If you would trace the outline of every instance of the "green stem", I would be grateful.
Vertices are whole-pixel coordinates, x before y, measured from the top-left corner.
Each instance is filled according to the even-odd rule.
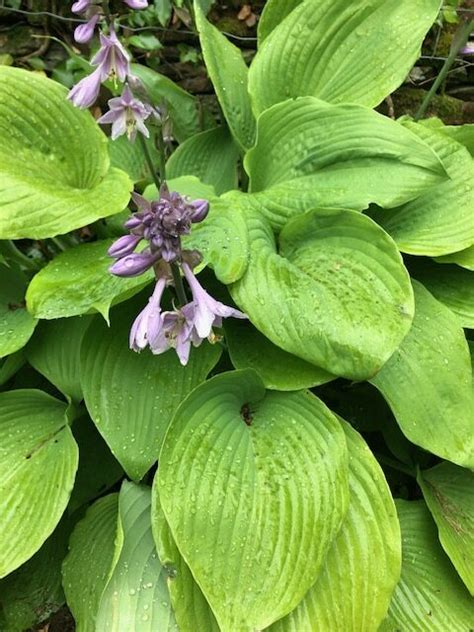
[[[139,141],[149,170],[158,191],[159,192],[161,184],[160,180],[158,176],[154,167],[152,158],[149,151],[144,138],[141,134],[138,134]]]
[[[470,20],[462,23],[459,27],[455,35],[450,52],[440,72],[428,93],[426,95],[414,118],[416,122],[425,115],[431,101],[444,81],[457,56],[460,49],[465,45],[474,26],[474,20]]]
[[[164,141],[163,136],[163,129],[161,126],[159,132],[157,135],[157,146],[159,153],[160,162],[159,163],[159,169],[161,181],[164,182],[166,181],[166,150]]]
[[[26,268],[35,272],[40,269],[40,265],[19,250],[12,241],[8,240],[0,242],[0,253],[4,254],[6,258],[18,264],[22,267]]]
[[[179,303],[178,307],[184,306],[187,302],[187,297],[185,291],[183,281],[180,272],[179,265],[175,262],[171,262],[170,266],[173,278],[173,283],[176,291],[177,297]]]

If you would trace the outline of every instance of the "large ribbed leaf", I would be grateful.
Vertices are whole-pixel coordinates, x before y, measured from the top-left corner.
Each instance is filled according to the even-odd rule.
[[[322,369],[298,357],[284,351],[269,340],[246,320],[228,319],[225,323],[225,334],[229,352],[232,363],[236,369],[253,369],[258,372],[266,388],[283,391],[292,391],[315,386],[331,381],[335,377]]]
[[[66,420],[66,405],[41,391],[33,390],[16,390],[0,394],[0,577],[5,576],[31,557],[41,546],[56,526],[67,504],[73,486],[78,460],[78,449]]]
[[[37,624],[46,620],[62,606],[65,600],[61,580],[61,565],[67,550],[67,543],[71,525],[69,519],[63,519],[53,533],[46,541],[36,554],[18,569],[0,581],[0,631],[5,632],[24,632]]]
[[[96,632],[95,622],[102,594],[107,582],[113,561],[117,528],[118,504],[118,494],[112,494],[98,500],[87,511],[84,518],[76,525],[69,542],[69,552],[63,563],[63,584],[68,605],[74,617],[77,632]]]
[[[27,280],[24,274],[19,271],[0,264],[0,358],[9,355],[22,348],[27,342],[33,333],[37,321],[27,312],[24,298],[27,284]]]
[[[474,271],[474,244],[473,246],[458,252],[451,254],[435,258],[438,263],[452,263],[471,271]]]
[[[278,251],[270,227],[258,216],[253,219],[247,214],[250,231],[251,254],[249,264],[244,276],[230,287],[232,297],[257,328],[277,346],[333,374],[359,380],[366,379],[376,373],[394,352],[410,328],[413,312],[413,296],[409,278],[398,251],[391,238],[366,216],[352,211],[320,211],[300,215],[287,223],[280,235]]]
[[[236,141],[244,151],[253,145],[255,136],[255,120],[252,112],[249,94],[247,89],[248,71],[240,49],[235,46],[214,26],[207,20],[197,0],[195,0],[194,5],[196,24],[198,29],[202,51],[207,71],[212,81],[218,99],[230,130]]]
[[[434,297],[448,307],[455,313],[463,327],[474,329],[474,272],[457,265],[445,265],[441,266],[427,261],[413,266],[412,275],[418,280],[432,293]]]
[[[402,572],[400,581],[395,590],[390,607],[388,618],[381,626],[380,632],[467,632],[474,628],[474,602],[439,544],[435,525],[423,501],[412,502],[397,499],[396,504],[402,532]]]
[[[462,466],[474,467],[474,403],[472,385],[472,375],[469,351],[463,331],[455,315],[446,307],[437,301],[421,284],[414,282],[415,296],[415,317],[410,331],[398,349],[377,375],[371,381],[383,395],[390,406],[403,432],[410,441],[438,455]]]
[[[432,147],[445,167],[450,179],[430,188],[415,199],[394,210],[380,210],[374,215],[376,219],[392,236],[402,252],[418,255],[438,256],[457,252],[471,246],[474,242],[474,188],[472,184],[474,177],[474,161],[465,147],[440,132],[406,120],[404,126]]]
[[[418,478],[426,502],[438,527],[440,542],[470,592],[474,595],[474,472],[449,463],[444,462],[431,469],[419,473]]]
[[[167,576],[167,583],[176,620],[181,632],[193,632],[197,630],[205,632],[220,632],[215,618],[200,588],[194,579],[190,570],[179,551],[174,541],[160,504],[158,493],[154,493],[152,500],[152,531],[160,560],[166,570]]]
[[[139,354],[129,349],[128,341],[131,324],[144,305],[134,301],[113,312],[110,329],[99,316],[92,323],[83,340],[81,356],[81,380],[86,406],[97,427],[117,459],[131,478],[138,481],[156,461],[168,425],[177,407],[190,391],[202,382],[219,359],[221,349],[206,342],[196,349],[192,349],[188,365],[183,367],[173,349],[157,357],[147,350]]]
[[[124,172],[110,166],[107,148],[107,139],[90,114],[75,107],[66,99],[67,91],[63,86],[38,74],[15,68],[0,66],[0,238],[42,238],[67,232],[121,211],[127,204],[132,182]]]
[[[49,321],[42,321],[39,325],[36,334],[27,346],[26,353],[28,362],[51,382],[65,395],[78,402],[82,399],[82,391],[80,381],[80,349],[84,333],[91,321],[91,317],[79,317]]]
[[[349,481],[350,497],[349,508],[345,521],[326,558],[321,575],[295,610],[270,628],[271,632],[376,632],[389,607],[391,596],[400,576],[401,558],[400,530],[394,502],[380,466],[362,438],[350,425],[343,422],[349,453]]]
[[[167,177],[172,178],[189,175],[193,175],[199,178],[202,182],[214,186],[215,192],[219,195],[231,189],[235,189],[237,185],[237,163],[239,156],[239,150],[226,127],[219,127],[203,132],[192,137],[180,145],[167,162]]]
[[[149,487],[139,486],[124,481],[119,497],[119,531],[120,535],[114,558],[114,568],[101,599],[96,621],[96,632],[123,632],[127,631],[146,632],[178,632],[178,628],[172,611],[167,583],[167,569],[162,566],[157,556],[151,528],[151,491]]]
[[[268,0],[265,5],[258,23],[258,33],[259,45],[270,34],[273,29],[277,27],[290,12],[300,4],[304,0]]]
[[[28,311],[38,318],[55,319],[95,312],[99,312],[107,317],[111,305],[124,300],[138,291],[153,279],[153,273],[150,271],[138,277],[124,279],[111,275],[108,269],[114,261],[106,252],[114,240],[103,240],[92,243],[80,245],[64,252],[59,255],[37,274],[33,278],[28,288],[26,298]]]
[[[348,504],[347,451],[344,434],[338,421],[319,399],[308,393],[266,393],[258,375],[252,371],[237,371],[219,375],[196,389],[180,406],[167,433],[160,457],[160,466],[155,480],[164,512],[175,542],[212,608],[222,632],[263,629],[292,610],[317,578],[326,553],[342,522]]]
[[[275,105],[258,119],[257,144],[246,155],[245,166],[249,175],[252,192],[264,191],[264,195],[277,203],[285,204],[285,198],[298,198],[298,206],[311,204],[310,208],[320,207],[349,208],[363,211],[371,202],[387,208],[400,205],[419,196],[425,189],[441,182],[448,177],[440,160],[433,150],[409,130],[397,123],[373,111],[358,105],[332,105],[311,97],[305,97]],[[294,202],[289,201],[287,217],[294,213]]]
[[[274,104],[289,98],[308,95],[316,96],[329,102],[359,103],[371,107],[378,104],[404,81],[419,55],[424,37],[437,16],[441,0],[329,0],[307,0],[298,5],[266,38],[251,66],[249,78],[249,87],[255,112],[260,113]]]

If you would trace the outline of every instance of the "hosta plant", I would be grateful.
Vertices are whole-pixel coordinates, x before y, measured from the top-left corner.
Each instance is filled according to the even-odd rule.
[[[67,604],[79,631],[287,632],[460,631],[474,630],[474,393],[472,369],[474,346],[474,126],[450,127],[437,120],[390,119],[374,109],[402,83],[418,57],[424,37],[439,15],[440,0],[268,0],[258,26],[258,50],[249,68],[240,51],[210,22],[199,0],[190,9],[223,118],[218,121],[189,94],[148,67],[134,63],[122,40],[122,15],[147,8],[146,0],[104,3],[81,0],[70,7],[82,21],[74,36],[83,45],[92,42],[93,54],[80,81],[70,91],[43,74],[0,66],[0,300],[0,630],[7,632],[26,630]],[[111,99],[97,122],[87,110],[106,89]]]

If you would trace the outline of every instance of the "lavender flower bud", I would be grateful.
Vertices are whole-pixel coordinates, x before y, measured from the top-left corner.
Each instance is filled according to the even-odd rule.
[[[95,14],[86,24],[82,24],[77,27],[74,32],[74,38],[76,42],[84,44],[90,41],[94,34],[95,27],[99,19],[99,15]]]
[[[203,221],[206,217],[208,213],[209,209],[209,201],[202,199],[198,199],[191,202],[191,206],[194,207],[194,210],[191,217],[191,220],[194,224]]]
[[[148,1],[146,0],[123,0],[130,8],[135,9],[143,9],[148,7]]]
[[[75,13],[79,13],[83,12],[88,8],[90,4],[90,0],[76,0],[71,7],[71,11]]]
[[[138,244],[142,240],[141,236],[129,235],[124,235],[115,241],[109,249],[108,253],[111,257],[120,258],[132,253]]]
[[[72,88],[68,94],[68,97],[76,107],[83,109],[90,107],[96,100],[99,93],[102,80],[102,72],[100,68],[97,68],[96,70],[82,80]]]
[[[108,270],[113,274],[122,277],[131,277],[140,275],[151,267],[156,262],[159,257],[159,253],[154,254],[142,252],[143,253],[133,253],[117,260]]]

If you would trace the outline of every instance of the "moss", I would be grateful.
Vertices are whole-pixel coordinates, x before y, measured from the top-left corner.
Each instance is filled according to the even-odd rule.
[[[436,116],[443,120],[447,124],[455,124],[474,123],[474,104],[445,95],[436,95],[432,100],[425,116],[426,118]],[[406,88],[404,87],[395,92],[392,96],[396,118],[405,114],[414,116],[427,93],[427,91],[416,88]],[[384,114],[388,113],[387,103],[383,103],[378,109]]]

